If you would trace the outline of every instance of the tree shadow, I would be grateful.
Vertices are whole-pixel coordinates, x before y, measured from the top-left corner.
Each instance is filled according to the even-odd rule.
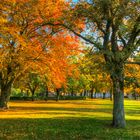
[[[91,108],[77,107],[72,107],[74,108],[68,107],[49,107],[45,106],[47,107],[41,107],[43,106],[39,107],[34,106],[36,107],[23,107],[15,106],[17,107],[13,106],[11,107],[10,107],[9,111],[18,111],[22,110],[23,111],[34,110],[38,110],[42,111],[40,110],[44,111],[42,110],[49,111],[57,111],[55,110],[60,111],[69,111],[84,112],[110,112],[111,110],[109,107],[108,109],[106,108],[107,109],[101,108]]]
[[[26,119],[27,118],[21,119],[0,119],[0,139],[3,140],[119,140],[117,139],[126,140],[137,140],[140,138],[140,134],[139,132],[140,128],[139,121],[134,120],[128,121],[127,120],[128,127],[124,129],[117,129],[113,128],[108,124],[111,124],[111,120],[102,120],[95,118],[81,118],[83,117],[75,118],[66,117],[64,118],[52,118]]]

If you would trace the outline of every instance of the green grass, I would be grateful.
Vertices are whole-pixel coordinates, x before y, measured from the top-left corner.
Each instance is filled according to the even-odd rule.
[[[22,101],[20,102],[10,102],[11,108],[7,111],[0,111],[0,140],[140,140],[140,101],[136,101],[128,100],[125,101],[125,108],[127,123],[127,127],[124,129],[115,129],[110,126],[112,118],[112,102],[108,100],[98,99],[94,99],[92,100],[65,101],[54,102],[54,101],[43,102],[45,101],[27,102]]]

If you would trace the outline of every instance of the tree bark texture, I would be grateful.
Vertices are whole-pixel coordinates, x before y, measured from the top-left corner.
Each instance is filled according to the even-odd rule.
[[[7,109],[8,109],[8,103],[10,98],[11,92],[11,85],[4,85],[2,86],[1,84],[1,89],[0,102],[0,108]]]
[[[114,74],[112,75],[113,87],[113,98],[114,96],[113,101],[113,120],[112,125],[115,127],[124,128],[126,125],[125,119],[124,106],[124,77],[123,64],[122,66],[120,65],[118,66],[114,66]]]

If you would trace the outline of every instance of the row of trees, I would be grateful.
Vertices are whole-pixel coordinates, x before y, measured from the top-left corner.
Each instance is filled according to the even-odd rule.
[[[58,94],[58,89],[62,87],[67,87],[67,79],[72,84],[75,79],[72,75],[77,75],[81,80],[79,85],[81,85],[92,90],[111,90],[110,88],[112,85],[113,93],[113,120],[112,125],[115,127],[125,127],[124,98],[124,82],[125,78],[129,81],[127,85],[132,85],[130,81],[134,81],[138,88],[137,75],[134,78],[125,77],[125,64],[133,53],[139,49],[140,40],[139,37],[140,29],[139,24],[140,26],[139,6],[138,1],[130,0],[83,0],[73,4],[67,1],[59,0],[20,0],[3,0],[0,4],[0,85],[1,89],[0,106],[2,108],[7,108],[7,103],[10,97],[12,85],[17,83],[17,86],[26,77],[34,77],[35,88],[31,87],[32,82],[28,82],[28,87],[33,93],[37,87],[36,83],[39,79],[37,78],[38,76],[45,80],[46,87],[50,87],[53,85]],[[81,56],[84,50],[80,48],[78,37],[82,38],[86,43],[89,43],[91,47],[91,51],[87,54],[81,60]],[[77,67],[74,57],[79,61],[82,61],[79,66],[80,72],[83,73],[78,75],[76,68]],[[73,85],[71,89],[73,93]]]
[[[110,97],[112,100],[112,82],[109,76],[109,73],[106,67],[103,57],[103,55],[100,55],[99,52],[91,50],[91,48],[86,48],[88,49],[84,51],[84,55],[83,55],[76,60],[76,58],[73,58],[73,63],[75,63],[77,67],[77,69],[73,70],[73,74],[69,75],[68,74],[65,82],[59,89],[65,96],[67,94],[72,96],[76,95],[81,96],[79,95],[86,96],[86,92],[90,93],[91,98],[93,98],[93,94],[100,93],[110,93]],[[26,74],[18,81],[17,80],[13,86],[13,87],[18,88],[27,92],[31,91],[30,92],[33,98],[36,93],[40,93],[44,94],[52,91],[54,94],[56,91],[56,86],[48,79],[47,75],[40,75],[42,74],[36,72],[30,71],[30,72]],[[134,95],[136,100],[137,96],[140,92],[140,88],[139,82],[140,78],[139,69],[140,71],[140,66],[136,64],[126,64],[125,67],[125,76],[124,87],[125,95]],[[133,61],[128,61],[131,62]]]

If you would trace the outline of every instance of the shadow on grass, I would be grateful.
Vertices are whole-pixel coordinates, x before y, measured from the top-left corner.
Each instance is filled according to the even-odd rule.
[[[112,105],[112,101],[109,102],[111,103],[109,103],[105,101],[110,101],[106,99],[102,101],[104,101],[104,103],[100,102],[96,102],[99,100],[97,99],[93,99],[91,100],[86,101],[88,100],[61,100],[57,101],[53,100],[49,100],[44,102],[45,101],[39,102],[35,102],[33,103],[38,104],[43,103],[41,104],[47,103],[45,104],[50,103],[48,104],[52,103],[55,104],[53,103],[60,104],[64,104],[64,105],[68,103],[76,105],[83,105],[84,102],[84,105],[96,105],[94,104],[99,105],[106,105],[104,106],[109,105],[109,106]]]
[[[79,108],[73,107],[75,108],[71,108],[65,107],[67,108],[61,107],[35,107],[37,106],[33,107],[27,107],[29,106],[25,107],[21,107],[15,106],[17,107],[10,107],[10,110],[16,111],[20,111],[20,110],[24,111],[31,110],[36,110],[45,111],[43,110],[48,111],[57,111],[55,110],[60,111],[69,111],[84,112],[110,112],[110,107],[109,109],[105,108],[106,109],[102,108],[95,108],[97,107],[93,108],[85,108],[81,107],[83,108],[77,107]]]
[[[61,114],[67,111],[67,114],[72,114],[80,112],[79,113],[85,112],[84,113],[88,112],[86,113],[93,113],[91,112],[98,113],[112,113],[112,109],[110,108],[95,108],[97,107],[93,108],[79,108],[81,107],[77,108],[79,107],[70,108],[66,107],[67,108],[61,107],[36,107],[37,106],[33,107],[20,107],[16,106],[15,108],[14,106],[10,108],[11,111],[18,112],[22,110],[24,112],[33,110],[37,112],[36,113],[44,114],[48,114],[49,112],[47,111],[55,111],[59,112],[56,114]],[[135,109],[133,108],[125,108],[125,111],[127,115],[131,115],[135,116],[133,115],[139,116],[140,114],[140,109],[135,107]],[[31,113],[28,114],[35,114],[31,112]],[[45,109],[45,113],[44,111]],[[52,114],[54,114],[53,112]]]
[[[41,118],[37,119],[0,119],[0,140],[119,140],[139,140],[140,136],[139,129],[140,131],[140,122],[138,121],[127,121],[127,128],[123,129],[116,129],[112,128],[109,124],[111,124],[111,120],[101,120],[93,118],[58,118],[52,119]]]

